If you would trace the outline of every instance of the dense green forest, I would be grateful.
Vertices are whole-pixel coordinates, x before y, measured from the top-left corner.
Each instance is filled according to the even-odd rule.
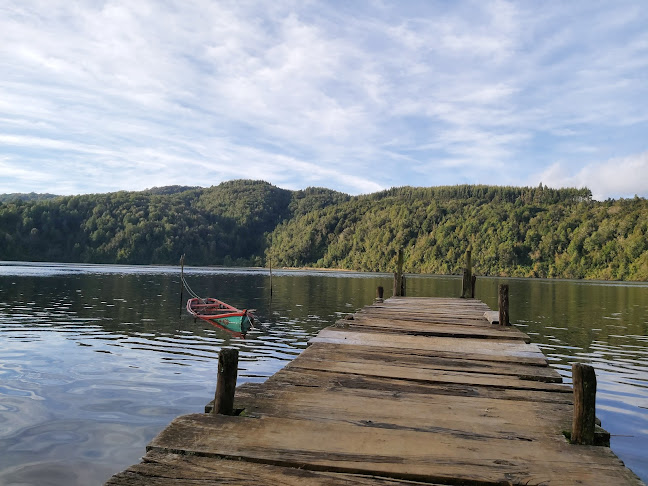
[[[393,271],[398,248],[405,248],[405,271],[444,274],[460,273],[463,254],[470,244],[476,273],[492,275],[641,280],[648,280],[648,202],[645,198],[593,201],[589,189],[551,189],[543,185],[533,188],[464,185],[426,188],[402,187],[367,195],[351,196],[323,188],[288,191],[261,181],[239,180],[208,188],[171,186],[142,191],[55,197],[51,195],[0,195],[0,260],[154,264],[176,263],[183,252],[193,265],[267,265],[271,259],[273,266],[341,268],[370,271]]]

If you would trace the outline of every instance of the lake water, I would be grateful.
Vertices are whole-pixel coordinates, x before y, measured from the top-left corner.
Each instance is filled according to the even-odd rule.
[[[189,317],[180,307],[180,283],[178,267],[143,267],[104,265],[28,264],[0,262],[0,485],[100,485],[113,474],[140,460],[150,439],[178,415],[199,412],[214,395],[218,351],[224,346],[236,346],[240,354],[239,383],[265,380],[299,354],[312,336],[344,315],[372,302],[378,284],[391,289],[391,277],[385,274],[303,271],[275,271],[273,280],[274,294],[270,301],[268,271],[256,269],[189,268],[184,271],[191,286],[199,295],[219,297],[233,305],[257,309],[260,326],[243,341]],[[646,482],[648,476],[648,284],[518,279],[478,278],[476,297],[496,308],[498,283],[510,284],[511,320],[538,343],[560,373],[569,381],[572,362],[581,361],[595,365],[598,381],[597,414],[612,435],[612,450]],[[460,280],[456,277],[411,276],[406,287],[409,296],[459,296]]]

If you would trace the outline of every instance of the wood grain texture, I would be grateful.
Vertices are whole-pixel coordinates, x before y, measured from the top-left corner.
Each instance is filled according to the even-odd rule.
[[[311,471],[298,468],[277,466],[191,455],[151,451],[144,456],[143,461],[114,476],[107,482],[105,486],[192,486],[220,485],[235,486],[261,486],[265,485],[300,486],[306,484],[316,486],[346,486],[350,485],[365,486],[410,486],[424,484],[417,482],[403,481],[367,476]]]

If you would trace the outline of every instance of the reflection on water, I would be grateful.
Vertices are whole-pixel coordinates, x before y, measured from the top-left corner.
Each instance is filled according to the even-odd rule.
[[[263,381],[300,353],[311,336],[343,315],[372,302],[377,285],[392,288],[389,275],[324,272],[277,272],[273,278],[274,294],[270,302],[267,272],[251,269],[186,268],[186,276],[194,290],[205,296],[215,296],[240,308],[254,308],[261,323],[245,340],[235,339],[203,322],[195,322],[181,308],[178,268],[42,264],[0,264],[0,484],[100,484],[112,474],[139,460],[151,438],[177,415],[201,411],[214,392],[218,351],[224,346],[238,347],[240,359],[239,382]],[[599,381],[598,414],[612,434],[612,449],[646,481],[648,477],[648,410],[648,286],[536,280],[510,280],[511,318],[540,345],[564,377],[569,378],[571,361],[579,360],[594,363]],[[408,280],[408,295],[457,296],[461,282],[452,277],[413,277]],[[498,279],[479,279],[476,296],[495,308]]]

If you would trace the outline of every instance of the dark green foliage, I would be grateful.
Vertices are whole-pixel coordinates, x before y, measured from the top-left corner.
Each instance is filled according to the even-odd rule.
[[[58,197],[57,195],[45,193],[36,193],[33,192],[29,193],[18,193],[0,194],[0,203],[20,200],[23,201],[32,201],[50,199]]]
[[[271,237],[273,259],[277,265],[331,267],[371,271],[394,271],[398,248],[406,249],[405,271],[419,273],[460,274],[463,263],[463,253],[471,244],[475,271],[485,275],[648,280],[648,201],[640,198],[599,203],[592,200],[589,189],[564,189],[475,186],[460,186],[423,188],[402,187],[350,199],[294,218],[278,226]]]
[[[155,187],[142,191],[143,193],[152,194],[165,195],[174,194],[190,190],[201,189],[197,186],[190,186],[170,185],[172,186]]]
[[[372,271],[394,271],[398,248],[405,248],[405,272],[460,273],[466,248],[471,244],[474,268],[478,274],[524,276],[648,280],[648,202],[642,198],[595,202],[588,189],[565,189],[476,186],[471,185],[424,188],[402,187],[355,197],[319,187],[290,192],[260,181],[236,180],[208,188],[172,186],[141,191],[61,197],[28,201],[14,198],[0,204],[0,259],[121,263],[176,263],[183,252],[190,264],[263,265],[271,255],[273,266],[303,266],[332,267]]]

